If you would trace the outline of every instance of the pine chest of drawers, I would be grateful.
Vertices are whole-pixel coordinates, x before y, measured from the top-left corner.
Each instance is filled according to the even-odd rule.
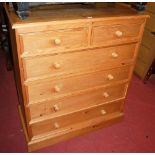
[[[10,10],[6,7],[7,14],[10,21],[10,27],[14,61],[15,75],[20,105],[19,110],[21,114],[29,151],[33,151],[58,142],[67,139],[113,124],[122,120],[124,114],[123,109],[128,87],[132,74],[139,46],[142,36],[147,16],[146,15],[138,14],[132,9],[123,7],[121,5],[109,7],[109,6],[98,7],[94,5],[87,6],[79,5],[57,5],[53,6],[46,6],[41,9],[32,9],[29,17],[25,20],[19,20],[17,16]]]

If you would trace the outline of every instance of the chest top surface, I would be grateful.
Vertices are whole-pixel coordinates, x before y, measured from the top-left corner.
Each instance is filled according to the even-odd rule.
[[[127,17],[129,18],[135,16],[138,18],[144,16],[148,16],[142,13],[139,13],[133,9],[129,7],[124,6],[120,4],[110,5],[106,3],[102,3],[98,4],[98,3],[95,5],[90,3],[90,4],[85,5],[79,4],[68,4],[50,5],[40,6],[32,8],[30,8],[30,12],[29,17],[24,20],[19,19],[19,18],[12,9],[6,6],[6,11],[8,15],[12,28],[30,27],[31,26],[54,23],[54,22],[58,23],[67,22],[72,22],[76,21],[80,22],[85,21],[91,21],[104,20],[116,18]]]

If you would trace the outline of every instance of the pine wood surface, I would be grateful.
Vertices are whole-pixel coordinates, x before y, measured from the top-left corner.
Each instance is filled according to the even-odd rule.
[[[138,13],[130,8],[119,5],[82,5],[61,5],[41,6],[30,10],[30,16],[25,20],[20,20],[13,11],[9,9],[7,5],[5,7],[10,23],[10,27],[15,34],[11,34],[15,67],[15,72],[20,101],[22,108],[23,117],[22,122],[24,126],[28,141],[28,150],[33,151],[69,138],[107,126],[120,121],[123,117],[124,110],[124,103],[135,64],[139,47],[142,37],[146,20],[148,15]]]
[[[32,134],[35,136],[36,135],[41,135],[41,134],[56,130],[58,132],[60,131],[58,130],[67,126],[69,126],[75,123],[81,123],[88,120],[92,119],[96,117],[103,116],[105,116],[111,113],[117,112],[121,112],[120,111],[122,104],[122,102],[117,102],[114,104],[112,103],[100,105],[94,108],[94,107],[89,108],[85,110],[75,112],[69,115],[65,115],[61,117],[58,117],[50,119],[51,118],[42,121],[42,120],[35,122],[33,121],[31,125],[30,126],[32,130]]]
[[[116,85],[116,87],[114,88],[112,87],[100,88],[95,91],[94,90],[90,90],[82,94],[78,94],[70,96],[63,98],[47,100],[43,102],[39,102],[32,104],[28,105],[30,109],[32,121],[36,118],[41,119],[47,118],[50,114],[50,117],[55,117],[61,115],[68,114],[66,113],[71,113],[78,110],[90,107],[92,107],[94,104],[95,106],[100,104],[105,103],[116,100],[116,99],[125,98],[125,94],[127,87],[127,85],[126,84],[122,84],[120,85]]]
[[[111,18],[126,16],[128,18],[142,17],[142,16],[146,17],[146,15],[140,14],[139,14],[133,9],[126,7],[124,7],[120,5],[112,6],[105,4],[100,4],[100,6],[99,7],[95,5],[54,5],[42,7],[35,8],[30,10],[30,15],[28,19],[23,21],[18,18],[15,14],[14,11],[6,6],[7,10],[7,12],[9,15],[10,22],[13,27],[14,28],[27,27],[45,24],[46,25],[49,23],[55,24],[56,22],[59,23],[63,23],[67,21],[67,20],[72,21],[79,19],[80,20],[75,22],[78,22],[88,20],[92,20],[93,17],[96,21],[101,21],[101,17],[104,20]]]

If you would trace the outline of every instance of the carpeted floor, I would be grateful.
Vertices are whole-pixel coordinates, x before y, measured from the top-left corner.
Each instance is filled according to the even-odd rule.
[[[36,152],[92,152],[155,152],[155,79],[151,79],[147,84],[143,84],[141,80],[140,81],[138,77],[134,76],[133,77],[126,102],[125,115],[125,119],[121,123],[87,134],[83,136],[77,137],[73,139],[42,149]],[[6,70],[4,55],[0,49],[0,52],[0,108],[0,152],[27,152],[27,150],[23,131],[21,125],[17,108],[18,102],[13,73]]]

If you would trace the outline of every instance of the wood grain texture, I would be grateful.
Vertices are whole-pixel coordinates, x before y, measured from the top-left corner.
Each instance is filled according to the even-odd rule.
[[[19,102],[20,106],[20,111],[21,109],[20,113],[22,110],[23,116],[22,114],[23,118],[22,119],[25,124],[27,132],[29,133],[27,137],[26,135],[26,139],[31,137],[31,133],[29,129],[28,123],[30,119],[29,109],[27,109],[25,108],[25,104],[27,104],[27,99],[25,93],[23,78],[25,78],[21,75],[23,75],[23,69],[20,57],[19,54],[20,56],[20,47],[19,38],[17,32],[15,30],[11,29],[11,27],[9,24],[11,44],[13,57],[14,66],[13,71],[14,71],[14,75],[16,86],[18,97]]]
[[[104,127],[107,127],[115,123],[121,122],[123,118],[123,114],[121,113],[115,113],[110,116],[106,117],[102,118],[104,117],[95,118],[86,122],[78,124],[74,125],[76,126],[70,126],[72,127],[68,128],[63,132],[56,134],[56,135],[54,138],[53,135],[54,134],[38,138],[35,139],[28,143],[28,147],[30,152],[34,151],[41,148],[54,144],[60,142],[74,137],[77,136],[83,135],[83,134],[91,132]]]
[[[63,130],[64,128],[69,126],[72,125],[84,122],[101,116],[104,117],[112,113],[116,112],[120,112],[121,108],[123,102],[119,101],[115,102],[114,102],[107,104],[100,105],[96,107],[92,107],[85,110],[77,111],[71,114],[66,115],[50,119],[50,116],[48,119],[44,120],[37,121],[33,121],[31,125],[33,136],[42,135],[40,134],[45,134],[52,131],[55,132],[61,132],[58,130]],[[59,126],[60,127],[56,127],[55,124],[56,122]],[[104,111],[104,114],[101,112]]]
[[[134,40],[139,39],[140,32],[140,28],[141,24],[140,25],[136,24],[129,24],[129,22],[126,26],[125,23],[120,21],[120,23],[115,23],[111,26],[112,25],[104,25],[104,21],[103,24],[103,25],[98,26],[94,26],[92,32],[93,37],[92,38],[92,44],[96,46],[97,45],[101,45],[108,44],[106,45],[112,44],[116,44],[125,43],[129,41],[130,39]],[[121,24],[122,22],[122,26]]]
[[[129,64],[133,62],[134,56],[134,51],[136,44],[131,44],[127,45],[117,46],[115,47],[101,48],[89,50],[79,51],[72,53],[61,54],[53,56],[48,56],[32,58],[28,58],[23,60],[24,71],[25,75],[25,80],[28,81],[32,81],[33,79],[37,80],[38,79],[36,78],[41,79],[49,77],[54,77],[60,75],[72,74],[89,71],[102,70],[113,68],[114,66],[123,67],[122,63],[123,65],[130,63]]]
[[[16,46],[13,53],[16,70],[16,76],[19,94],[22,98],[21,102],[25,113],[23,115],[25,120],[24,125],[28,136],[28,148],[30,152],[35,150],[93,130],[110,125],[121,120],[123,116],[124,108],[124,102],[128,91],[128,87],[133,73],[139,47],[142,37],[147,16],[149,15],[138,14],[133,9],[119,5],[111,6],[106,4],[100,5],[83,5],[55,5],[35,8],[30,10],[30,16],[25,20],[20,20],[6,4],[5,8],[13,30],[16,34],[12,36],[12,44]]]
[[[21,121],[22,126],[25,136],[25,137],[27,144],[29,141],[29,137],[27,131],[27,129],[25,125],[25,122],[22,110],[21,105],[18,105],[18,109]]]
[[[107,103],[112,101],[117,100],[121,98],[125,98],[125,93],[127,88],[127,84],[123,84],[119,85],[116,85],[114,89],[113,87],[100,88],[96,90],[97,91],[91,90],[81,94],[75,94],[75,95],[57,99],[49,100],[43,102],[39,102],[34,104],[30,104],[28,108],[30,108],[31,116],[31,118],[32,120],[36,118],[47,118],[50,114],[50,117],[56,117],[62,115],[69,114],[67,113],[72,113],[81,109],[85,109],[89,107],[95,106],[103,103]],[[105,93],[109,95],[107,97],[104,95]],[[56,110],[55,106],[56,104],[57,108]]]
[[[21,35],[21,36],[23,43],[23,47],[24,55],[31,53],[31,52],[34,53],[34,52],[39,53],[45,50],[50,50],[50,48],[53,54],[55,50],[56,51],[62,51],[72,49],[77,49],[83,47],[85,47],[85,49],[88,45],[88,28],[77,28],[75,29],[61,29],[50,31],[44,32],[32,33]],[[33,39],[33,43],[32,41]]]
[[[93,74],[87,74],[80,76],[75,76],[71,78],[60,79],[54,80],[50,80],[42,82],[32,83],[32,84],[27,86],[28,91],[29,95],[29,103],[33,103],[48,99],[57,98],[64,96],[70,95],[80,91],[83,91],[94,88],[95,87],[103,87],[107,85],[113,85],[118,82],[128,81],[128,77],[130,73],[130,70],[125,70],[121,72],[120,70],[116,70],[118,71],[117,73],[115,72],[109,71],[101,73],[100,72],[96,72]],[[108,75],[110,75],[114,78],[113,79],[109,79]],[[119,77],[118,75],[119,73]]]
[[[72,6],[63,5],[59,9],[58,5],[54,5],[56,6],[44,7],[40,8],[32,9],[29,11],[31,12],[29,17],[27,20],[21,21],[16,15],[12,9],[6,7],[6,8],[12,27],[17,29],[24,28],[34,27],[42,25],[51,25],[74,22],[76,23],[80,23],[84,21],[99,21],[103,20],[104,21],[108,19],[109,18],[114,19],[119,18],[117,19],[122,18],[122,16],[127,19],[132,19],[130,18],[136,19],[149,17],[147,15],[139,14],[133,9],[119,5],[114,6],[116,7],[104,5],[101,7],[97,7],[93,5],[81,5],[77,7],[77,5],[70,5]],[[88,18],[91,17],[93,18]]]

